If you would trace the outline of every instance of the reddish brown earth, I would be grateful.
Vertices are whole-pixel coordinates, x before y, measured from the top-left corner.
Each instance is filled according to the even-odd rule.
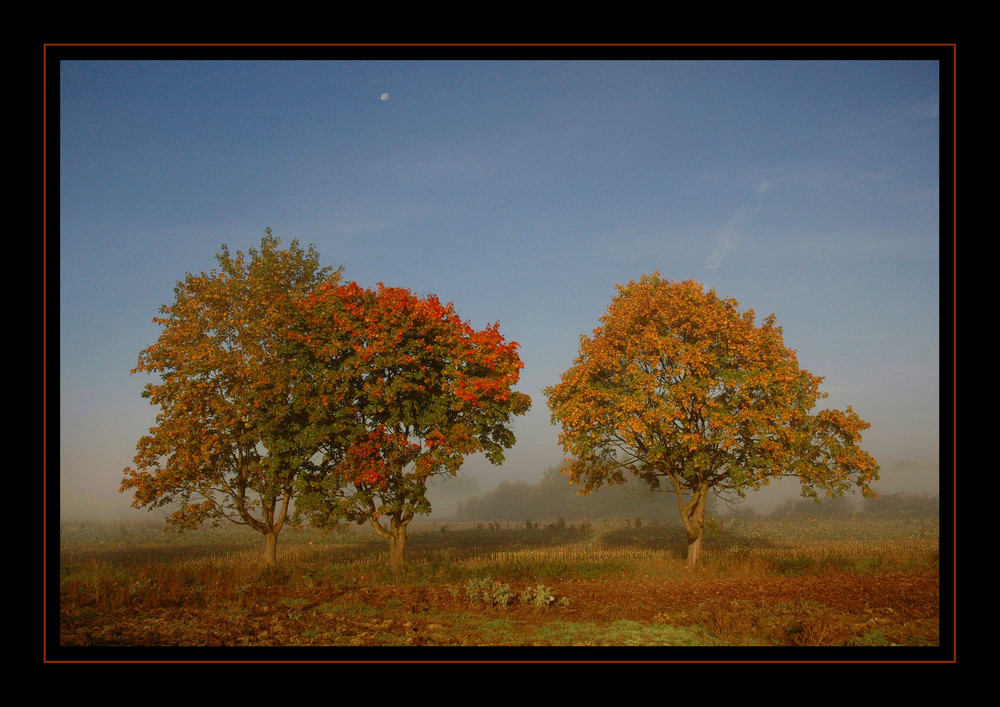
[[[652,630],[670,626],[697,631],[701,645],[756,645],[813,646],[872,645],[873,635],[880,645],[938,645],[940,620],[938,572],[923,570],[872,574],[831,572],[793,576],[739,578],[685,577],[676,579],[580,580],[548,582],[556,597],[567,601],[539,608],[522,604],[495,608],[468,600],[461,586],[339,586],[252,588],[235,601],[213,602],[193,596],[140,608],[122,608],[96,615],[94,606],[61,606],[60,639],[61,646],[342,646],[613,645],[615,622],[633,622]],[[568,630],[583,624],[588,631]]]

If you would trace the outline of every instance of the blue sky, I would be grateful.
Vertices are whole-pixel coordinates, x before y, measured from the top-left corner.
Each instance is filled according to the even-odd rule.
[[[187,272],[211,271],[223,242],[235,251],[258,246],[266,226],[286,243],[315,244],[323,261],[366,287],[383,282],[453,302],[461,316],[480,328],[497,320],[504,336],[520,343],[524,368],[519,388],[533,397],[533,410],[515,424],[519,442],[501,468],[473,458],[463,468],[487,489],[505,479],[534,481],[563,458],[542,392],[573,362],[580,334],[592,332],[620,284],[654,271],[673,280],[694,279],[764,316],[773,312],[803,367],[825,378],[826,407],[852,407],[872,425],[863,444],[885,467],[904,459],[935,460],[939,453],[940,258],[939,205],[939,65],[933,60],[691,60],[617,61],[599,58],[587,60],[348,60],[308,61],[64,60],[59,67],[59,416],[61,497],[67,513],[88,513],[106,501],[126,509],[130,500],[116,491],[140,436],[153,424],[155,410],[139,396],[148,378],[129,375],[140,351],[159,336],[152,319]]]

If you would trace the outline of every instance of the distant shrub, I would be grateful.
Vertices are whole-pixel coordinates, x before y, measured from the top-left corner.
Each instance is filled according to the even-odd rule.
[[[854,513],[855,509],[851,499],[847,497],[840,496],[831,498],[823,498],[818,502],[812,499],[796,498],[788,498],[770,514],[772,518],[794,518],[798,517],[811,518],[848,518]]]
[[[889,494],[882,494],[876,499],[865,499],[862,507],[865,513],[877,517],[889,518],[928,517],[939,517],[939,496],[898,493],[891,493]]]

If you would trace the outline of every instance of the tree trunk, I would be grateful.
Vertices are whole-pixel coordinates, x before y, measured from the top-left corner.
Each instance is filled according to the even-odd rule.
[[[703,525],[697,530],[701,531],[694,537],[688,534],[687,557],[687,568],[692,569],[697,567],[700,561],[701,557],[704,534],[704,528]]]
[[[276,553],[276,548],[278,535],[287,517],[292,493],[285,493],[280,508],[275,509],[276,503],[272,501],[269,512],[266,506],[262,523],[263,527],[259,527],[265,536],[265,547],[262,561],[271,568],[277,564]]]
[[[263,556],[263,560],[265,564],[272,567],[276,565],[276,554],[277,532],[265,533],[265,547]]]
[[[403,565],[403,558],[406,539],[406,524],[398,524],[394,522],[392,526],[392,534],[390,539],[389,560],[389,565],[394,569],[400,569]]]
[[[383,526],[375,516],[370,516],[369,522],[379,535],[389,542],[389,566],[395,570],[403,566],[403,556],[406,540],[406,530],[410,517],[402,518],[394,516],[390,516],[388,527]]]
[[[695,490],[690,503],[684,504],[680,490],[678,490],[678,498],[681,509],[681,514],[687,537],[687,567],[692,570],[700,564],[704,535],[705,513],[707,503],[708,489],[707,484],[699,484]]]

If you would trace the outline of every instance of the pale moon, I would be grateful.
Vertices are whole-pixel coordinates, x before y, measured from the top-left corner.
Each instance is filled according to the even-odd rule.
[[[388,100],[389,96],[389,94],[387,93],[382,93],[380,97],[381,100],[384,101]]]

